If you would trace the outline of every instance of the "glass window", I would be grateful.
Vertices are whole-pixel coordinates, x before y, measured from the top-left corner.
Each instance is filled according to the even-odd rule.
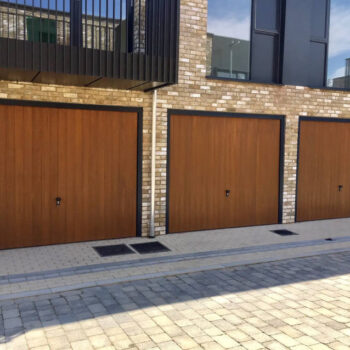
[[[57,38],[56,29],[56,22],[53,20],[45,18],[33,17],[27,17],[26,22],[28,40],[31,41],[37,42],[52,43],[56,43],[56,36]]]
[[[251,18],[251,0],[208,0],[208,18],[207,41],[207,75],[215,77],[240,79],[245,80],[249,80],[250,66],[250,40]]]
[[[331,0],[330,25],[329,50],[328,57],[328,65],[327,86],[337,88],[343,88],[350,89],[350,10],[350,5],[349,0]]]

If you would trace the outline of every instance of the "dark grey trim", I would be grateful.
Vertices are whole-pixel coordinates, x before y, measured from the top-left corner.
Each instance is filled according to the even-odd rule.
[[[298,201],[298,193],[299,173],[299,169],[300,149],[300,142],[301,134],[300,136],[301,126],[301,122],[305,121],[318,122],[327,122],[346,123],[350,123],[350,116],[349,119],[345,118],[341,118],[319,117],[309,117],[301,116],[299,117],[298,126],[298,133],[297,150],[297,154],[296,175],[296,185],[295,208],[295,212],[294,219],[295,217],[295,222],[299,222],[297,217]],[[328,220],[333,218],[328,218],[330,219],[325,219],[323,220]]]
[[[350,115],[349,113],[349,118],[344,118],[326,117],[316,117],[318,116],[312,117],[308,117],[300,116],[299,119],[299,123],[302,121],[312,121],[327,122],[331,122],[346,123],[350,123]]]
[[[274,82],[264,82],[253,80],[249,80],[233,78],[229,78],[212,76],[206,76],[206,79],[212,80],[231,81],[238,82],[249,83],[265,85],[272,85],[283,86],[283,84]]]
[[[278,218],[279,224],[282,224],[283,220],[283,200],[284,186],[285,158],[285,128],[286,120],[284,116],[283,116],[279,118],[280,122],[280,157],[279,162],[280,160],[279,167],[279,199]]]
[[[138,119],[137,124],[137,199],[136,206],[137,204],[136,227],[136,236],[141,238],[142,234],[142,174],[143,142],[143,108],[137,108]]]
[[[170,123],[172,115],[201,116],[218,117],[240,118],[265,119],[269,119],[280,120],[280,149],[279,172],[279,183],[278,218],[278,224],[281,224],[283,219],[283,197],[284,175],[284,160],[285,138],[285,116],[281,115],[265,115],[241,113],[219,112],[206,111],[188,110],[169,109],[167,113],[167,159],[166,172],[167,170],[166,181],[166,233],[169,234],[169,199],[170,177],[170,140],[171,130]]]
[[[137,185],[137,202],[136,236],[142,236],[142,157],[143,151],[142,147],[143,143],[143,109],[139,107],[128,107],[108,105],[75,104],[65,103],[22,100],[8,99],[0,99],[0,105],[23,106],[30,106],[41,107],[58,108],[81,109],[89,110],[112,111],[116,111],[133,112],[137,113]]]

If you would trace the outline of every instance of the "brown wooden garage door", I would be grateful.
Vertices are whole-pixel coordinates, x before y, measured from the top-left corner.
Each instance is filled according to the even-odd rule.
[[[170,115],[170,156],[168,220],[168,231],[172,233],[176,232],[279,223],[279,192],[280,140],[281,120],[257,118],[177,115]]]
[[[0,105],[0,249],[123,237],[136,235],[137,163],[137,113],[112,111]],[[62,199],[58,207],[56,202],[58,196]]]
[[[350,123],[329,121],[329,119],[321,120],[301,120],[300,125],[299,159],[298,170],[297,211],[297,220],[301,221],[336,218],[350,217]]]

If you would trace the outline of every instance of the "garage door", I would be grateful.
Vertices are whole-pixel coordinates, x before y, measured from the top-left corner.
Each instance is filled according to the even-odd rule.
[[[168,217],[168,232],[179,232],[253,225],[274,224],[279,222],[279,196],[280,180],[279,176],[280,162],[280,147],[281,119],[215,116],[171,115],[170,120],[170,142]]]
[[[301,221],[336,218],[350,217],[350,123],[330,121],[329,119],[321,120],[301,120],[300,125],[299,159],[298,174],[297,211],[297,220]]]
[[[0,249],[11,248],[132,236],[136,236],[137,188],[137,113],[114,111],[1,105],[0,110]]]

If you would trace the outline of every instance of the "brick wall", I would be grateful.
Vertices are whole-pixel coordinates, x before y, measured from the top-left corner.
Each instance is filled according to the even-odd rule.
[[[317,116],[350,118],[350,93],[338,91],[311,89],[302,87],[259,84],[244,82],[231,82],[206,79],[206,55],[207,39],[206,30],[207,0],[181,0],[181,16],[179,74],[179,84],[159,91],[158,96],[157,160],[156,185],[156,234],[165,234],[166,197],[167,109],[180,109],[286,115],[286,123],[283,219],[285,223],[294,221],[295,203],[298,118],[298,116]],[[68,87],[28,83],[0,81],[0,98],[22,99],[74,103],[82,103],[144,107],[143,149],[143,234],[147,234],[149,229],[150,199],[151,110],[152,94],[146,93],[107,89]]]
[[[298,116],[316,116],[350,118],[350,93],[339,91],[312,89],[303,87],[260,84],[255,84],[247,82],[231,82],[206,79],[207,58],[207,0],[182,0],[181,5],[179,81],[178,86],[162,89],[159,93],[159,122],[160,126],[158,130],[158,179],[166,172],[166,144],[167,108],[181,109],[268,114],[286,115],[285,164],[283,203],[283,222],[288,223],[294,221],[295,209],[296,176],[298,121]],[[162,185],[157,189],[159,201],[157,207],[159,221],[164,223],[165,207],[165,182],[161,181]]]

